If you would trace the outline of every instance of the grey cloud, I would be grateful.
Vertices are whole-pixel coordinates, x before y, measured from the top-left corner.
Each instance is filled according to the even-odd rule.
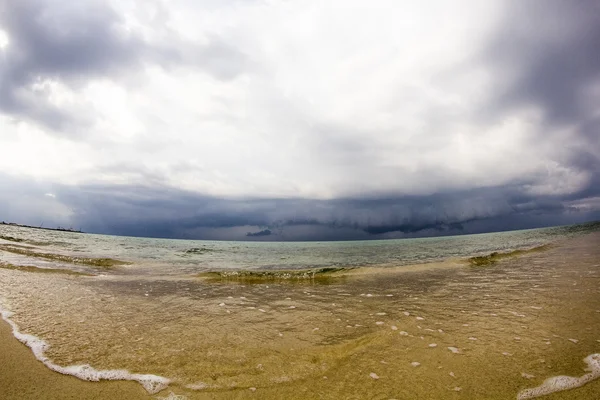
[[[488,47],[486,57],[490,60],[492,67],[501,75],[507,74],[515,76],[510,85],[501,92],[496,104],[507,108],[531,103],[542,106],[548,123],[554,124],[577,123],[583,122],[588,118],[589,106],[586,102],[585,92],[591,84],[600,82],[600,4],[593,0],[564,1],[558,0],[549,1],[513,1],[500,25],[498,33]]]
[[[0,175],[0,219],[11,219],[36,225],[43,219],[49,224],[75,227],[94,232],[147,236],[218,239],[265,240],[368,239],[478,232],[571,223],[600,218],[596,200],[600,194],[600,120],[586,101],[589,89],[600,81],[600,13],[598,3],[590,0],[512,2],[494,37],[475,64],[484,63],[498,83],[487,104],[476,106],[472,113],[486,114],[492,127],[525,105],[534,105],[543,111],[545,127],[534,134],[540,143],[561,126],[571,127],[573,136],[553,161],[570,170],[587,172],[590,178],[586,186],[569,194],[535,196],[528,190],[551,175],[524,176],[501,186],[474,188],[451,168],[431,167],[426,163],[413,166],[416,171],[402,176],[401,167],[386,169],[380,162],[387,146],[376,138],[400,133],[377,129],[372,138],[367,128],[356,128],[342,122],[322,121],[291,101],[277,98],[264,109],[290,126],[310,123],[313,136],[302,137],[302,149],[319,161],[319,175],[335,177],[330,181],[357,189],[352,197],[328,200],[294,199],[222,199],[168,187],[168,173],[200,167],[183,162],[164,172],[141,165],[96,166],[98,174],[114,174],[148,186],[106,185],[41,185]],[[82,115],[53,105],[44,90],[33,92],[30,87],[46,78],[55,79],[75,90],[97,77],[127,81],[147,63],[155,63],[167,69],[185,65],[199,68],[219,80],[230,80],[255,67],[247,56],[221,36],[208,37],[204,44],[184,43],[166,28],[167,9],[156,22],[169,40],[153,44],[123,29],[123,19],[104,2],[20,1],[0,0],[0,26],[9,33],[11,43],[0,63],[0,112],[38,123],[60,134],[76,136],[76,128],[90,124],[94,117],[92,109]],[[455,122],[445,104],[418,111],[423,124],[422,136],[406,143],[406,154],[421,154],[425,149],[444,149],[451,135],[444,135],[445,125]],[[394,177],[406,180],[417,177],[409,186],[410,193],[429,193],[410,196],[394,193]],[[386,183],[380,192],[361,193],[360,184],[369,180]],[[402,94],[419,99],[418,89],[407,88]],[[585,139],[585,147],[572,145],[577,139]],[[56,199],[43,197],[46,192],[56,193]],[[558,178],[548,184],[561,185]]]
[[[140,79],[139,73],[146,62],[168,68],[188,65],[195,68],[199,68],[219,79],[230,80],[240,74],[245,66],[245,57],[237,50],[218,37],[211,37],[206,44],[200,45],[183,41],[163,26],[168,18],[168,10],[163,8],[159,10],[165,16],[153,24],[162,24],[167,36],[162,43],[150,43],[138,34],[126,29],[124,20],[107,2],[92,0],[69,2],[61,0],[0,0],[0,27],[8,33],[10,43],[0,60],[0,111],[18,120],[34,121],[54,133],[73,138],[84,135],[84,128],[94,123],[94,111],[90,106],[84,109],[84,113],[58,106],[49,101],[49,88],[31,88],[47,79],[55,80],[77,91],[95,77],[132,83]]]
[[[44,1],[32,0],[16,1],[5,0],[0,3],[1,12],[0,26],[8,32],[10,42],[1,61],[0,106],[1,110],[20,119],[33,120],[54,131],[65,133],[70,132],[69,127],[82,125],[87,122],[52,104],[44,91],[34,91],[31,86],[48,78],[75,84],[85,82],[89,77],[111,75],[139,63],[144,46],[140,39],[128,34],[122,29],[120,17],[103,2],[84,2],[74,5],[59,1]]]
[[[569,211],[559,198],[534,198],[521,194],[518,188],[497,188],[442,195],[381,199],[311,200],[289,199],[228,200],[205,197],[173,191],[161,196],[159,191],[138,188],[115,201],[111,188],[103,188],[91,196],[96,200],[86,200],[85,208],[96,207],[95,212],[85,215],[90,223],[110,222],[105,228],[112,234],[134,229],[133,234],[155,235],[171,237],[194,237],[189,234],[200,227],[204,236],[198,238],[211,238],[211,230],[253,226],[271,233],[272,239],[295,240],[340,239],[363,239],[389,237],[420,236],[424,231],[431,235],[470,233],[478,225],[491,230],[506,229],[506,219],[513,221],[511,225],[528,227],[539,226],[554,220],[569,220],[561,216]],[[231,239],[259,238],[267,235],[257,234],[245,235],[239,231]],[[521,219],[528,220],[530,225],[519,223]],[[488,221],[486,226],[480,221]],[[145,231],[139,232],[140,226]],[[74,209],[80,208],[73,204]]]
[[[511,117],[513,111],[522,107],[533,106],[542,112],[543,124],[537,132],[529,152],[536,153],[536,144],[556,143],[555,150],[559,155],[553,160],[568,170],[588,173],[590,179],[585,187],[564,197],[571,200],[596,196],[600,191],[600,121],[591,102],[591,89],[600,85],[600,4],[592,0],[563,1],[559,0],[541,1],[535,0],[526,2],[518,1],[510,2],[493,38],[489,41],[482,56],[486,65],[495,76],[498,83],[490,97],[490,102],[481,109],[481,114],[489,117],[488,123],[493,124]],[[542,176],[529,177],[534,182],[543,180]],[[561,179],[556,179],[550,185],[561,186]]]
[[[112,185],[75,187],[56,185],[49,187],[0,175],[0,201],[1,219],[38,225],[41,217],[41,208],[45,208],[46,227],[50,224],[80,228],[85,231],[139,236],[242,240],[330,240],[390,238],[471,233],[572,223],[600,218],[600,210],[596,207],[586,208],[581,199],[575,202],[559,197],[531,197],[519,187],[499,187],[444,194],[396,198],[319,200],[295,199],[225,199],[203,196],[167,187],[156,188]],[[57,198],[48,198],[43,195],[51,190]],[[24,200],[15,208],[15,197]]]
[[[246,55],[236,48],[225,41],[223,38],[214,35],[208,38],[209,42],[206,46],[200,46],[192,44],[187,44],[183,46],[185,56],[184,59],[189,59],[190,63],[200,66],[214,77],[221,80],[232,80],[241,74],[245,69],[250,67],[250,61]]]

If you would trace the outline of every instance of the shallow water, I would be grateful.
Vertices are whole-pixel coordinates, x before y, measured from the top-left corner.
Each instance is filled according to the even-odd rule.
[[[0,225],[0,244],[27,245],[31,243],[41,251],[81,257],[105,257],[134,262],[132,266],[118,271],[127,274],[173,275],[177,276],[208,271],[238,269],[295,269],[325,267],[390,266],[407,265],[465,257],[510,249],[535,247],[561,238],[600,228],[597,223],[584,225],[483,234],[430,238],[334,242],[248,242],[173,240],[72,233]],[[2,240],[2,236],[26,240],[18,243]],[[7,253],[0,253],[0,262],[7,257]]]
[[[88,235],[13,228],[0,234],[37,242],[36,250],[66,254],[117,258],[134,263],[102,272],[84,265],[50,262],[1,251],[2,259],[11,263],[95,271],[96,276],[75,276],[0,269],[0,303],[21,332],[37,336],[50,344],[44,354],[57,366],[88,364],[98,370],[126,369],[133,373],[158,375],[172,380],[162,397],[170,391],[193,398],[210,393],[211,398],[375,398],[390,399],[515,398],[521,390],[538,386],[547,378],[558,375],[583,376],[585,356],[600,352],[600,235],[594,225],[583,228],[559,228],[425,240],[337,243],[249,243],[170,241]],[[193,277],[200,271],[230,268],[270,268],[370,265],[347,277],[322,283],[278,281],[252,285],[238,282],[211,282]],[[531,247],[555,241],[552,249],[508,259],[489,266],[476,268],[440,260],[513,248]],[[548,398],[581,398],[600,389],[597,380],[577,389],[556,394]],[[420,268],[402,267],[417,261],[438,261]],[[212,248],[210,252],[184,253],[193,248]],[[290,260],[278,261],[285,253]]]

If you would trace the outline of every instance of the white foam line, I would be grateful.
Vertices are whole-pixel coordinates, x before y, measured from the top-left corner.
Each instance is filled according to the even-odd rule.
[[[600,353],[588,355],[583,361],[589,366],[586,370],[590,371],[590,372],[580,377],[558,376],[546,379],[540,386],[533,388],[523,390],[517,394],[517,400],[524,400],[538,397],[561,391],[568,390],[580,387],[596,379],[600,378]]]
[[[73,365],[64,367],[53,363],[44,353],[50,347],[45,341],[33,335],[21,333],[16,324],[9,318],[13,315],[10,311],[3,309],[0,305],[0,313],[3,319],[11,326],[14,337],[30,348],[37,359],[42,362],[45,366],[54,371],[62,374],[74,376],[82,380],[89,381],[112,380],[122,380],[137,381],[151,394],[155,394],[166,388],[169,384],[170,380],[160,376],[148,374],[133,374],[126,370],[97,370],[89,365]]]

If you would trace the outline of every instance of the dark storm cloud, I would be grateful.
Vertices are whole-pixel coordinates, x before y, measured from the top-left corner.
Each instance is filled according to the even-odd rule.
[[[70,126],[85,123],[85,116],[75,116],[51,103],[43,90],[34,91],[31,86],[46,79],[83,83],[89,77],[115,74],[138,63],[145,46],[140,39],[123,31],[120,27],[120,17],[104,3],[88,3],[84,6],[71,5],[66,7],[58,1],[45,1],[31,0],[17,1],[5,0],[0,3],[1,10],[0,25],[8,33],[10,45],[0,62],[2,66],[0,81],[0,107],[3,112],[28,120],[33,120],[54,131],[67,132]]]
[[[72,90],[78,91],[93,79],[102,78],[130,83],[139,79],[144,65],[153,64],[168,68],[186,65],[200,68],[218,79],[231,80],[241,72],[245,59],[243,55],[216,36],[209,38],[206,44],[185,43],[171,32],[166,32],[168,38],[158,43],[151,43],[134,31],[128,30],[122,16],[112,9],[107,2],[93,0],[77,2],[69,2],[62,0],[0,0],[0,26],[8,35],[10,43],[0,60],[0,112],[10,115],[20,120],[34,121],[55,134],[73,137],[84,135],[83,128],[91,125],[94,121],[94,110],[87,107],[83,113],[66,106],[58,106],[49,99],[52,90],[48,85],[48,80],[66,85]],[[168,13],[165,8],[159,12]],[[166,16],[160,23],[165,23]]]
[[[443,195],[382,199],[355,199],[322,201],[277,199],[225,200],[172,191],[161,194],[162,190],[151,190],[140,188],[127,188],[116,197],[112,193],[125,188],[87,188],[76,194],[63,196],[73,209],[81,209],[75,199],[85,193],[84,209],[94,211],[81,215],[87,222],[81,225],[104,223],[107,230],[112,233],[128,231],[151,236],[188,237],[196,228],[204,228],[205,238],[210,238],[210,229],[230,228],[251,226],[266,227],[261,232],[270,231],[274,239],[295,240],[299,234],[304,238],[319,239],[323,235],[329,238],[335,238],[335,232],[344,237],[352,236],[356,238],[370,238],[416,235],[424,231],[434,234],[463,233],[471,232],[468,226],[476,221],[488,221],[488,228],[494,230],[494,220],[497,225],[504,218],[512,218],[513,223],[520,218],[530,218],[534,215],[560,215],[568,211],[559,198],[542,198],[523,195],[518,188],[504,188],[486,189]],[[243,233],[239,232],[232,238],[243,239]],[[245,236],[252,237],[267,236],[255,234]]]
[[[166,187],[154,188],[110,185],[78,187],[47,185],[0,176],[0,208],[3,212],[1,219],[36,225],[45,220],[45,226],[56,225],[69,226],[91,232],[140,236],[240,240],[331,240],[391,238],[470,233],[571,223],[600,218],[598,210],[581,212],[568,206],[560,197],[529,197],[518,187],[473,190],[457,193],[382,199],[313,200],[273,199],[222,199],[194,194]],[[44,216],[35,210],[43,206],[47,211]],[[51,189],[53,196],[46,196]]]
[[[549,124],[585,123],[589,116],[590,107],[587,103],[586,90],[600,81],[600,3],[593,0],[580,0],[572,1],[550,0],[548,1],[514,1],[500,25],[499,31],[488,47],[486,56],[490,59],[493,67],[498,73],[514,75],[514,80],[496,100],[495,106],[511,108],[527,104],[534,104],[543,108],[545,118]],[[597,125],[591,132],[581,132],[598,134]]]

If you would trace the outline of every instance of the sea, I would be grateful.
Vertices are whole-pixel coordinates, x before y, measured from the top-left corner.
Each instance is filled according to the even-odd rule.
[[[149,398],[206,398],[443,399],[448,398],[525,399],[551,395],[555,398],[583,398],[596,391],[600,399],[600,273],[600,222],[586,224],[516,231],[430,238],[332,242],[243,242],[159,239],[88,234],[0,225],[0,313],[12,327],[14,336],[31,348],[35,356],[51,370],[91,381],[130,380],[139,382]]]

